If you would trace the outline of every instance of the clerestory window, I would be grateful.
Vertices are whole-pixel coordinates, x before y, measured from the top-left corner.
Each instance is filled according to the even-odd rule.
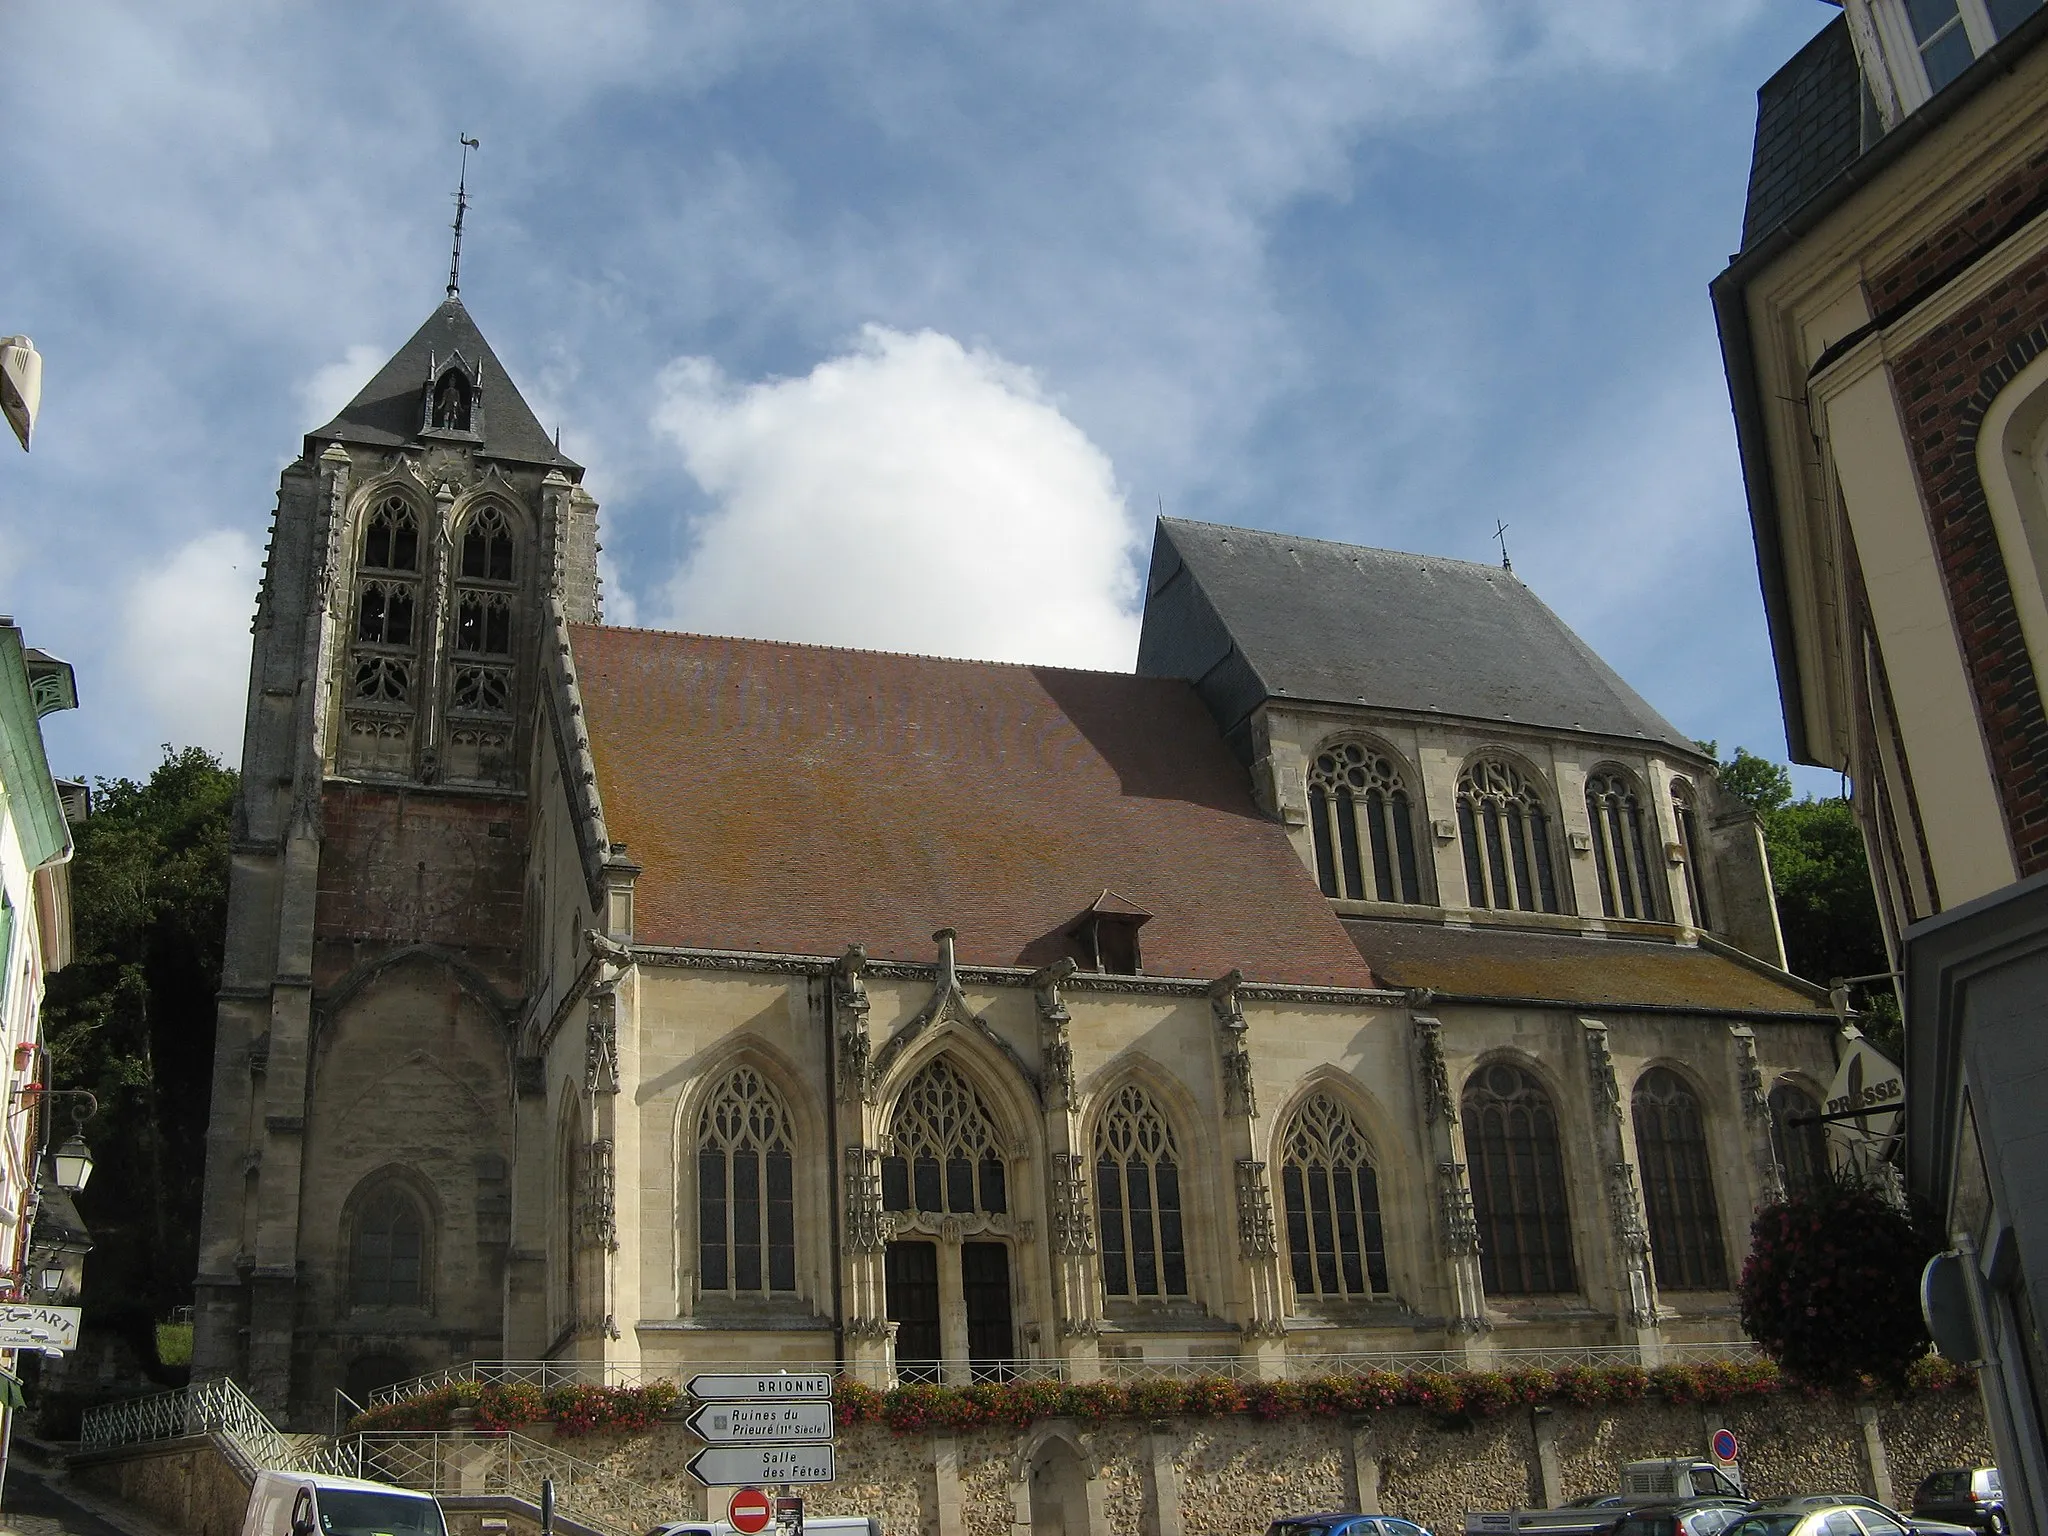
[[[1620,771],[1606,770],[1588,776],[1586,801],[1592,836],[1592,849],[1604,912],[1607,917],[1653,920],[1659,915],[1652,880],[1653,864],[1646,839],[1644,809],[1631,781]]]
[[[1711,928],[1711,920],[1705,886],[1705,876],[1700,860],[1701,842],[1694,791],[1685,780],[1674,780],[1672,789],[1674,818],[1677,829],[1693,926]]]
[[[1095,1145],[1099,1237],[1104,1291],[1110,1298],[1135,1300],[1185,1297],[1188,1291],[1181,1199],[1181,1159],[1170,1123],[1142,1087],[1130,1083],[1112,1095],[1096,1132]]]
[[[1506,760],[1486,758],[1468,765],[1459,781],[1457,811],[1470,904],[1477,908],[1554,912],[1560,911],[1551,844],[1550,818],[1537,785],[1519,768]]]
[[[1319,750],[1308,772],[1308,807],[1319,882],[1326,897],[1417,904],[1422,900],[1412,820],[1411,798],[1391,757],[1360,742],[1337,742]]]
[[[1007,1167],[993,1122],[973,1085],[946,1057],[939,1057],[924,1067],[906,1088],[895,1109],[889,1131],[890,1154],[881,1161],[884,1210],[940,1214],[999,1214],[1007,1211]]]
[[[702,1293],[736,1296],[794,1292],[797,1288],[794,1229],[794,1138],[787,1109],[774,1089],[750,1066],[730,1071],[701,1115],[698,1129],[699,1285]]]
[[[1364,1136],[1349,1110],[1329,1094],[1316,1093],[1296,1113],[1282,1142],[1281,1179],[1291,1273],[1297,1300],[1364,1300],[1390,1291],[1377,1177]]]

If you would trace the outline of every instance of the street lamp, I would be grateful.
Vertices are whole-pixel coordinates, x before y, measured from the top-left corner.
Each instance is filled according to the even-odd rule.
[[[94,1161],[90,1150],[79,1131],[75,1130],[69,1139],[51,1155],[56,1183],[66,1192],[75,1193],[84,1190],[94,1168]]]
[[[0,411],[25,451],[29,446],[41,394],[42,358],[25,335],[0,336]]]

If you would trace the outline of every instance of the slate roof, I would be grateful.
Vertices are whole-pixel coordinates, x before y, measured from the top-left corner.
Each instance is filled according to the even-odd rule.
[[[1139,673],[1191,679],[1227,734],[1235,733],[1261,701],[1283,698],[1404,710],[1656,741],[1698,756],[1698,747],[1654,710],[1514,575],[1498,567],[1181,520],[1158,520],[1138,660]]]
[[[482,440],[476,451],[484,457],[561,468],[573,478],[580,478],[581,467],[559,453],[458,297],[449,297],[333,420],[309,437],[392,449],[421,439],[423,389],[432,362],[444,363],[457,351],[472,365],[480,364]]]
[[[935,929],[953,926],[964,964],[1039,965],[1076,952],[1066,933],[1104,890],[1152,915],[1142,931],[1146,973],[1212,979],[1237,966],[1255,981],[1370,987],[1374,979],[1277,825],[1262,816],[1196,693],[1181,680],[953,660],[598,626],[572,626],[571,641],[608,833],[637,865],[636,936],[647,944],[834,957],[855,941],[879,958],[931,961]]]
[[[1818,1018],[1832,1017],[1821,989],[1706,948],[1525,929],[1456,928],[1409,921],[1345,918],[1344,926],[1385,986],[1428,988],[1456,996],[1546,1000],[1582,1007],[1696,1008],[1751,1013],[1812,1013]]]
[[[1846,17],[1838,17],[1826,26],[1760,89],[1751,172],[1743,226],[1743,245],[1746,250],[1825,187],[1862,153],[1863,88]]]

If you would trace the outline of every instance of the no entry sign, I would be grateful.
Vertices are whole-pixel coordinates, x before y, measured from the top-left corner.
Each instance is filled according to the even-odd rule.
[[[756,1536],[767,1527],[774,1515],[771,1502],[761,1489],[748,1487],[735,1492],[729,1503],[728,1518],[734,1528],[745,1536]]]

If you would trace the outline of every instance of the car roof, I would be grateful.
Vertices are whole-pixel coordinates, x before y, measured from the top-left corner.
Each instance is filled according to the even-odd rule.
[[[374,1492],[431,1500],[433,1496],[422,1491],[365,1479],[329,1475],[271,1471],[266,1474],[295,1485],[312,1487],[316,1490],[340,1490]]]

